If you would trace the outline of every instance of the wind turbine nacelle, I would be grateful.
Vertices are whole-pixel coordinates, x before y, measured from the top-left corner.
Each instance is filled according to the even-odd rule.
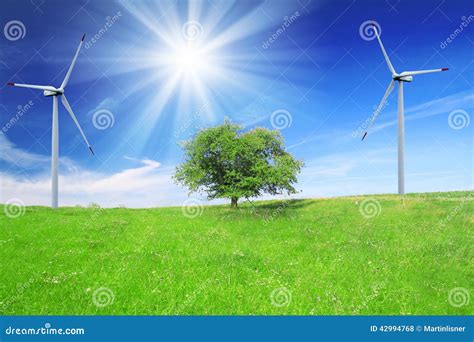
[[[413,81],[413,76],[404,76],[396,75],[397,74],[393,75],[393,79],[396,81],[409,82]]]
[[[412,82],[413,78],[413,76],[402,76],[404,77],[400,77],[399,80],[406,82]]]
[[[44,96],[47,97],[58,95],[58,92],[46,90],[44,92]]]

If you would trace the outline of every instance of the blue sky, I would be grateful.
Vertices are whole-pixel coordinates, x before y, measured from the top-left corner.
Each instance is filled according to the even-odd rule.
[[[219,124],[227,117],[248,129],[258,126],[281,129],[288,149],[306,164],[297,187],[301,192],[295,197],[320,197],[375,193],[395,193],[397,189],[397,91],[392,93],[367,139],[361,143],[362,127],[381,99],[391,77],[377,42],[364,34],[364,22],[374,20],[380,25],[382,38],[396,72],[447,67],[447,72],[419,76],[405,86],[406,192],[473,189],[474,152],[472,115],[474,106],[473,79],[474,44],[472,7],[464,1],[307,1],[179,1],[132,2],[128,1],[62,1],[8,0],[3,2],[0,16],[3,34],[0,38],[0,127],[0,150],[1,202],[16,198],[27,204],[50,204],[51,100],[38,91],[3,86],[8,82],[60,85],[83,33],[86,39],[66,91],[68,99],[96,153],[95,157],[89,154],[74,124],[64,109],[60,106],[60,205],[96,203],[106,206],[149,207],[183,203],[187,196],[187,191],[174,185],[171,178],[174,168],[184,158],[178,142],[189,138],[200,128]]]

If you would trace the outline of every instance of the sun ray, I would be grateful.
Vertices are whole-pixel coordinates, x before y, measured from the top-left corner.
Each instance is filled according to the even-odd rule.
[[[167,44],[172,46],[174,41],[170,35],[168,30],[161,30],[159,24],[161,18],[166,18],[167,11],[159,17],[154,17],[153,15],[156,11],[142,11],[137,7],[137,3],[133,3],[129,1],[125,1],[121,0],[121,4],[125,9],[144,25],[159,37]]]
[[[243,103],[259,102],[263,91],[270,86],[285,88],[285,81],[276,68],[261,68],[270,61],[252,45],[237,49],[235,43],[260,32],[271,25],[272,20],[261,20],[265,17],[262,6],[277,20],[284,17],[281,11],[276,15],[278,5],[270,5],[265,2],[257,2],[249,6],[240,6],[237,1],[215,2],[187,2],[132,3],[123,1],[122,5],[137,24],[146,27],[143,37],[118,60],[109,62],[116,64],[107,74],[111,77],[130,77],[130,85],[124,92],[124,98],[136,103],[134,115],[138,115],[136,123],[127,129],[127,136],[136,136],[136,146],[144,148],[154,143],[154,147],[162,148],[163,143],[170,144],[169,139],[181,139],[196,131],[200,127],[216,124],[226,116],[237,122],[247,124],[271,114],[271,108],[277,104],[265,103],[267,113],[254,108],[250,113]],[[284,53],[276,51],[272,55],[272,63],[288,63]]]

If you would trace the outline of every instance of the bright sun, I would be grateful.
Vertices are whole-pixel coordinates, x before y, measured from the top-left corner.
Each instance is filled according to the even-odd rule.
[[[184,46],[178,48],[173,52],[169,58],[169,64],[178,72],[184,74],[192,74],[195,76],[203,76],[211,71],[211,57],[204,52],[204,51],[192,46]]]

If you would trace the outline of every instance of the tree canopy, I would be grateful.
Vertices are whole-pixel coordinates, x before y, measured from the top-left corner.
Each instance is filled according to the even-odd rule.
[[[297,192],[293,185],[297,182],[297,176],[304,162],[296,160],[290,153],[285,151],[283,137],[279,131],[262,128],[256,128],[246,132],[241,132],[241,127],[227,120],[221,125],[201,130],[192,140],[183,143],[185,154],[185,161],[177,167],[174,177],[176,183],[186,186],[192,192],[207,193],[208,199],[227,198],[231,200],[231,206],[236,207],[239,199],[257,197],[265,193],[273,195],[285,193],[289,194]]]

